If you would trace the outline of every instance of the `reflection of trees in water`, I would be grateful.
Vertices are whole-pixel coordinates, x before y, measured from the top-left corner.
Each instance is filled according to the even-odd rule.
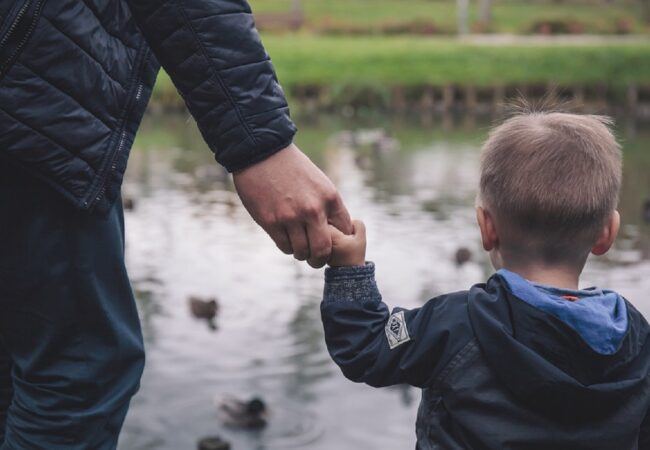
[[[155,318],[163,314],[163,309],[159,300],[154,291],[144,288],[138,288],[139,281],[134,281],[134,293],[139,314],[145,345],[153,344],[156,340],[156,333],[157,331],[154,322]]]
[[[146,191],[152,170],[166,158],[176,172],[187,176],[187,182],[180,184],[183,190],[193,193],[192,199],[198,203],[222,203],[233,211],[239,204],[235,197],[232,181],[223,168],[215,162],[212,153],[205,144],[195,124],[187,115],[146,116],[136,143],[137,149],[129,162],[129,177],[138,179],[140,189]],[[378,123],[386,130],[394,130],[402,150],[398,152],[388,152],[374,151],[372,147],[355,149],[355,164],[363,174],[366,185],[372,188],[373,200],[379,203],[388,203],[396,196],[413,194],[412,182],[413,172],[408,156],[416,148],[425,148],[426,143],[435,144],[441,137],[436,129],[426,130],[417,125],[417,120],[398,121],[379,118],[366,123],[361,120],[359,126],[368,128]],[[619,130],[624,136],[625,160],[625,174],[620,205],[623,222],[639,227],[639,247],[646,249],[646,255],[650,254],[650,225],[644,224],[642,218],[642,209],[644,202],[650,199],[650,155],[647,149],[650,135],[643,126],[630,120],[619,120]],[[320,116],[316,119],[303,121],[298,139],[312,159],[321,162],[326,145],[326,136],[333,136],[345,128],[354,129],[355,123],[340,123],[333,119]],[[484,125],[473,129],[459,129],[455,127],[444,136],[455,142],[476,141],[477,128],[484,134]],[[448,199],[436,199],[434,215],[441,212]],[[209,196],[201,195],[217,190],[233,195]]]
[[[324,336],[320,314],[320,303],[322,296],[322,284],[321,273],[306,276],[299,270],[296,275],[294,287],[302,301],[288,325],[288,330],[293,341],[292,352],[283,363],[289,365],[293,368],[284,381],[286,396],[303,401],[308,401],[316,399],[312,388],[318,381],[331,375],[331,366],[325,344]]]
[[[627,137],[623,139],[624,153],[624,174],[619,206],[623,224],[628,226],[628,230],[634,230],[634,247],[640,251],[645,259],[650,259],[650,224],[645,222],[644,217],[645,204],[650,200],[650,132],[637,129],[632,133],[627,133]]]

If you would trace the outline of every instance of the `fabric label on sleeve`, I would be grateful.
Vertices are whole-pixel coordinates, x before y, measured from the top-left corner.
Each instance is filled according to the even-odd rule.
[[[385,327],[385,331],[388,341],[390,349],[392,349],[406,342],[410,341],[410,338],[404,316],[404,311],[400,311],[391,315]]]

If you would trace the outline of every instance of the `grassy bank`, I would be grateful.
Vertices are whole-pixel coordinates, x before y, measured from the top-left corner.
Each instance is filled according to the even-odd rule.
[[[389,88],[393,86],[442,86],[450,84],[461,86],[471,85],[476,86],[546,84],[556,84],[560,86],[580,86],[601,85],[623,88],[631,83],[650,85],[650,45],[645,43],[564,45],[484,45],[461,43],[451,40],[440,39],[371,37],[327,37],[307,35],[286,35],[282,36],[266,36],[264,42],[274,62],[282,84],[289,92],[296,86],[314,85],[327,86],[334,90],[345,87],[362,87]],[[159,77],[154,96],[164,98],[173,95],[174,89],[168,77],[164,73]]]
[[[480,30],[501,33],[528,33],[533,31],[534,25],[542,21],[558,21],[578,23],[584,33],[615,33],[627,28],[627,32],[649,32],[649,25],[644,19],[644,10],[639,0],[619,0],[612,2],[605,2],[601,0],[569,0],[561,3],[547,0],[495,0],[492,9],[492,20],[490,28]],[[364,26],[389,22],[429,21],[437,26],[441,31],[452,32],[456,30],[457,11],[455,0],[302,0],[302,5],[306,20],[305,26],[310,29],[321,29],[337,25]],[[291,9],[292,0],[249,0],[255,14],[278,14],[285,13]],[[470,2],[470,24],[478,25],[478,2]]]

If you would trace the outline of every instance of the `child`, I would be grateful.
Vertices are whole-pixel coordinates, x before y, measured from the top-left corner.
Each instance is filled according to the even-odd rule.
[[[328,350],[347,378],[377,387],[405,383],[424,389],[416,423],[417,449],[650,449],[650,418],[646,417],[650,402],[650,339],[648,323],[636,309],[616,292],[596,288],[578,289],[579,278],[589,253],[602,256],[612,246],[619,228],[619,215],[616,209],[621,178],[621,152],[605,118],[558,113],[526,113],[515,116],[493,130],[483,147],[477,217],[483,245],[497,271],[486,283],[476,285],[465,291],[442,295],[413,310],[395,309],[390,313],[375,284],[373,263],[365,261],[365,230],[362,222],[355,222],[355,233],[349,237],[332,228],[333,251],[325,277],[326,282],[321,310]]]

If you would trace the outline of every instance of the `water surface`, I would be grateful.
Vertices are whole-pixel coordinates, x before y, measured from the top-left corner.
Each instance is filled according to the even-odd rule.
[[[319,450],[404,449],[415,447],[414,427],[419,391],[406,387],[374,389],[345,380],[326,352],[319,313],[323,273],[280,253],[266,234],[253,223],[235,194],[229,177],[217,166],[191,121],[181,116],[146,118],[136,143],[124,187],[124,194],[135,199],[135,209],[127,213],[127,260],[141,316],[147,351],[147,363],[140,391],[133,401],[120,442],[120,450],[180,450],[196,448],[196,442],[201,436],[219,434],[232,441],[234,450],[299,448]],[[298,143],[337,184],[353,216],[365,220],[368,230],[368,258],[377,263],[377,279],[384,298],[391,306],[418,307],[428,299],[443,292],[467,288],[491,275],[490,264],[481,250],[473,209],[478,172],[478,149],[488,127],[469,123],[422,124],[409,120],[368,120],[359,124],[322,118],[301,123]],[[650,198],[650,129],[622,122],[618,134],[625,143],[625,180],[621,203],[624,226],[615,250],[605,258],[589,260],[582,284],[616,288],[645,313],[650,315],[650,226],[642,220],[643,203]],[[215,401],[226,395],[264,397],[272,410],[270,425],[261,432],[242,432],[223,427]],[[216,331],[189,315],[187,296],[218,297],[221,307]],[[393,137],[381,139],[384,149],[351,145],[349,130],[381,127]],[[460,268],[454,263],[454,254],[460,246],[472,250],[472,260]],[[372,141],[372,132],[354,136]]]

